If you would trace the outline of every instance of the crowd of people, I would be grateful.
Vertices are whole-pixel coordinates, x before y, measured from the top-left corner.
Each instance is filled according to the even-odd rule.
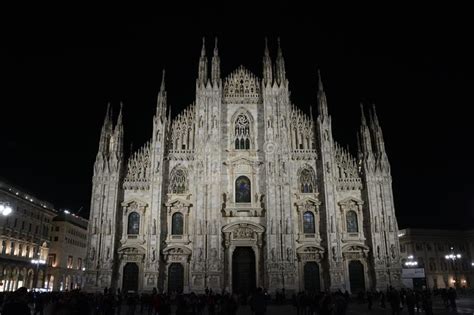
[[[362,291],[352,298],[347,291],[308,293],[310,292],[300,292],[287,297],[284,289],[277,291],[273,299],[264,289],[259,288],[249,295],[239,295],[226,292],[216,293],[211,290],[206,290],[204,294],[174,294],[158,293],[155,288],[151,293],[123,293],[119,290],[115,291],[105,288],[103,293],[88,293],[77,290],[66,292],[30,292],[24,287],[12,292],[0,294],[1,315],[44,315],[47,308],[47,314],[56,315],[76,314],[105,315],[117,315],[121,314],[132,315],[148,315],[187,314],[232,315],[236,314],[239,307],[246,305],[255,315],[266,314],[268,304],[292,304],[296,309],[297,315],[340,315],[345,314],[350,303],[359,304],[358,308],[362,307],[369,312],[373,309],[375,304],[393,314],[399,314],[405,307],[410,315],[423,311],[426,315],[433,314],[432,299],[433,295],[439,295],[445,303],[446,308],[456,310],[456,291],[452,288],[432,291],[428,290],[395,289],[391,287],[384,291]]]

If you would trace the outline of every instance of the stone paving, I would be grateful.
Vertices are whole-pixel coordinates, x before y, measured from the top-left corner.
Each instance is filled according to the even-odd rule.
[[[457,313],[451,310],[447,310],[439,297],[435,297],[433,301],[433,310],[434,314],[439,315],[466,314],[474,315],[474,296],[470,296],[468,297],[460,297],[457,301],[458,308],[457,309]],[[380,306],[374,303],[374,307],[370,312],[367,308],[367,304],[362,304],[355,302],[351,302],[349,306],[346,314],[351,315],[367,314],[374,315],[392,314],[392,311],[389,305],[384,309],[380,308]],[[271,315],[297,315],[296,308],[291,305],[268,305],[266,314]],[[244,305],[239,307],[237,315],[252,315],[249,305]],[[127,311],[127,306],[122,306],[120,315],[130,315]],[[148,315],[147,310],[140,314],[139,307],[137,307],[137,311],[133,315]],[[49,315],[50,313],[49,307],[46,307],[45,311],[45,315]],[[405,307],[400,314],[408,314],[408,313]],[[419,315],[426,314],[422,311],[420,311]],[[174,310],[174,306],[171,314],[175,314]],[[203,315],[207,315],[206,311]]]

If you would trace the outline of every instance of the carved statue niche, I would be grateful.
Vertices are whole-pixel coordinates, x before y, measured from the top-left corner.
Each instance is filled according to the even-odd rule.
[[[393,244],[391,244],[391,248],[390,246],[392,258],[395,259],[396,255],[395,249],[395,245]]]
[[[90,259],[91,261],[95,259],[95,247],[92,247],[90,251]]]
[[[289,247],[287,249],[287,259],[290,263],[291,262],[293,253],[292,249]]]
[[[288,217],[287,216],[286,223],[286,234],[290,234],[292,233],[290,218]]]
[[[276,261],[275,248],[272,248],[270,252],[270,257],[272,262],[275,262]]]

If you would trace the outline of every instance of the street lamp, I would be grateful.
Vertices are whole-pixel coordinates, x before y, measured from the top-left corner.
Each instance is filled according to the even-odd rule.
[[[418,266],[418,262],[414,260],[414,256],[412,255],[410,255],[407,257],[408,259],[409,260],[404,263],[406,267],[414,267]]]
[[[8,202],[0,202],[0,212],[3,216],[7,216],[11,214],[13,210],[11,206],[10,206]]]
[[[461,254],[457,253],[455,255],[453,247],[451,247],[451,253],[447,255],[445,255],[445,259],[447,260],[451,260],[452,266],[454,273],[454,277],[453,281],[455,286],[458,287],[457,274],[455,265],[455,261],[462,258]]]

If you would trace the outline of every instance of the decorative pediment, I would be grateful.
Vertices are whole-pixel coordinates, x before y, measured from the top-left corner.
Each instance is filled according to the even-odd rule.
[[[296,205],[300,207],[304,207],[306,205],[312,205],[317,206],[321,205],[321,202],[317,199],[313,197],[309,196],[304,196],[303,198],[299,199],[295,202],[295,206]],[[316,197],[318,194],[319,193],[315,193]]]
[[[241,65],[225,79],[223,93],[225,102],[228,103],[247,104],[250,103],[254,104],[259,102],[261,98],[260,87],[260,80],[252,73]]]
[[[351,243],[344,245],[342,248],[342,252],[343,256],[349,259],[356,259],[363,258],[367,257],[368,253],[369,253],[370,249],[369,247],[363,244],[359,243]]]
[[[238,155],[230,158],[228,161],[224,162],[224,165],[229,166],[242,165],[246,165],[254,167],[258,166],[261,164],[263,164],[263,162],[254,160],[244,156],[240,156]]]
[[[238,222],[236,223],[232,223],[227,225],[222,228],[222,232],[225,233],[235,233],[239,235],[244,235],[246,231],[248,233],[249,229],[256,233],[263,233],[266,229],[261,225],[250,222]]]
[[[300,261],[320,261],[323,259],[325,250],[324,249],[324,248],[318,245],[304,245],[296,249],[297,256]]]
[[[145,202],[141,200],[135,198],[131,198],[133,199],[130,199],[121,203],[122,207],[129,207],[131,208],[136,206],[139,207],[146,207],[148,204]]]
[[[167,262],[180,262],[184,263],[186,262],[190,259],[192,252],[189,248],[182,246],[178,246],[174,245],[176,246],[169,246],[164,249],[163,248],[163,252],[164,260]]]
[[[169,246],[164,249],[163,250],[163,254],[166,255],[183,255],[188,256],[186,255],[191,255],[192,251],[188,248],[183,246]]]
[[[189,200],[183,198],[177,197],[170,200],[165,204],[168,207],[180,208],[181,207],[188,208],[192,206],[192,203],[189,202]]]
[[[125,214],[129,212],[134,211],[142,213],[144,213],[146,208],[148,205],[148,203],[138,199],[137,199],[134,198],[130,199],[121,203],[122,206],[125,210]]]
[[[338,202],[338,206],[339,204],[342,208],[349,209],[354,209],[356,210],[365,203],[361,200],[353,197],[348,197]]]
[[[119,254],[126,255],[143,255],[146,253],[146,249],[141,246],[132,247],[130,246],[122,246],[124,247],[120,247],[117,251]]]

